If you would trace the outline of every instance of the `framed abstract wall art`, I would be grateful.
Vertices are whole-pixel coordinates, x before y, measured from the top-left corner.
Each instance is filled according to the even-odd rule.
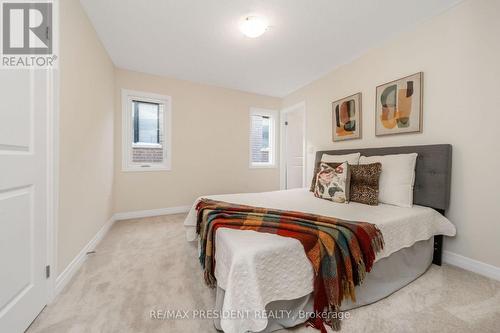
[[[376,136],[418,132],[422,132],[423,86],[423,72],[414,74],[376,87],[376,109],[375,130]]]
[[[332,103],[332,111],[333,127],[332,131],[333,133],[332,137],[333,141],[341,141],[361,138],[361,92],[339,100]]]

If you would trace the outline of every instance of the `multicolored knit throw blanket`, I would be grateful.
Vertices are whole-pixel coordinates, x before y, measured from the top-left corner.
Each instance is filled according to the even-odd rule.
[[[200,262],[204,268],[205,282],[212,287],[216,287],[216,280],[214,275],[215,261],[215,234],[218,228],[228,228],[271,233],[299,240],[303,246],[306,254],[312,265],[315,273],[314,284],[314,310],[318,315],[314,316],[307,322],[312,326],[326,333],[324,323],[336,330],[340,330],[339,312],[342,301],[349,298],[355,302],[355,287],[363,281],[366,273],[370,271],[374,262],[376,253],[383,249],[384,244],[382,234],[374,224],[348,221],[306,213],[254,207],[227,203],[202,198],[197,205],[197,232],[200,236],[201,247]]]

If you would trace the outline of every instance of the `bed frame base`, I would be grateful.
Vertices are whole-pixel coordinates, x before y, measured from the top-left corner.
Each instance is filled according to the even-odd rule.
[[[434,248],[433,259],[432,263],[437,265],[440,266],[442,265],[442,261],[443,241],[443,235],[437,235],[435,236],[434,237]],[[443,209],[436,209],[441,215],[445,216],[445,210]]]
[[[434,237],[434,248],[433,259],[432,263],[437,265],[440,266],[442,265],[442,257],[443,239],[443,235],[437,235],[435,236]]]

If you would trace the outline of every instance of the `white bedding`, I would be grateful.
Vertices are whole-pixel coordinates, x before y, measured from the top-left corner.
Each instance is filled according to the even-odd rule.
[[[312,292],[313,271],[300,242],[294,239],[271,234],[260,233],[246,230],[219,229],[216,235],[215,274],[218,284],[225,292],[223,311],[233,310],[246,311],[264,311],[266,304],[273,301],[296,299]],[[299,211],[349,220],[375,223],[384,235],[385,249],[377,255],[377,261],[403,248],[409,247],[418,241],[427,239],[438,234],[454,236],[456,232],[454,225],[433,209],[420,206],[405,208],[384,204],[377,206],[370,206],[357,203],[339,204],[317,198],[307,189],[290,190],[260,193],[206,196],[206,198],[240,204],[279,209]],[[257,332],[267,327],[267,319],[252,315],[234,319],[221,319],[221,326],[226,333],[251,331]],[[198,238],[195,231],[196,221],[195,202],[184,223],[188,240],[193,241]],[[293,267],[293,274],[290,274],[290,267]]]
[[[206,196],[208,198],[232,203],[285,210],[299,211],[354,221],[362,221],[376,224],[383,234],[385,242],[385,249],[377,256],[377,260],[385,257],[405,247],[412,246],[415,242],[428,239],[433,236],[439,234],[450,236],[454,236],[456,232],[454,225],[438,212],[430,208],[415,205],[411,208],[407,208],[384,204],[376,206],[370,206],[353,202],[346,204],[340,204],[316,198],[307,188],[259,193],[234,194]],[[188,241],[193,241],[197,239],[195,228],[196,224],[196,202],[191,209],[184,223]]]

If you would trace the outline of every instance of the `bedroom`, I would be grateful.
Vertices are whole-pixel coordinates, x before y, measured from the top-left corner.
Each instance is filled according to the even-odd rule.
[[[500,54],[499,0],[288,1],[108,0],[1,1],[2,19],[0,86],[0,264],[0,332],[312,332],[316,331],[371,332],[496,332],[500,322],[499,155],[498,147]]]

